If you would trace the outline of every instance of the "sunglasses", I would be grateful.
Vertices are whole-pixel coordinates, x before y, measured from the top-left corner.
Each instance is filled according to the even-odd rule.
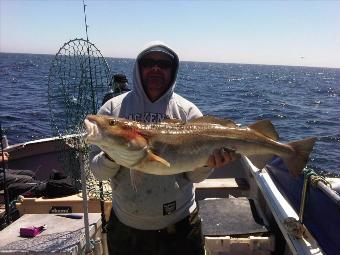
[[[151,68],[157,65],[159,68],[164,69],[168,69],[172,67],[172,61],[168,60],[158,60],[145,58],[140,60],[140,65],[145,68]]]

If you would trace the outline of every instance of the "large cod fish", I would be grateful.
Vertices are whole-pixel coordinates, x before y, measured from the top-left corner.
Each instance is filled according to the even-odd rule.
[[[234,122],[209,116],[201,117],[188,122],[184,122],[177,120],[165,120],[156,124],[149,124],[101,115],[88,115],[84,122],[86,129],[85,142],[99,147],[120,165],[149,174],[164,175],[170,175],[194,170],[207,164],[208,158],[216,148],[226,148],[248,157],[258,168],[262,169],[270,158],[275,155],[282,158],[286,166],[294,176],[298,176],[306,165],[309,155],[313,148],[316,138],[313,137],[285,144],[278,142],[278,134],[270,121],[266,120],[259,121],[247,127],[238,127]]]

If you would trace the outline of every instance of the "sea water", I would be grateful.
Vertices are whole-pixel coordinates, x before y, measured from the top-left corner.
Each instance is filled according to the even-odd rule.
[[[285,142],[301,139],[311,136],[317,136],[317,141],[307,166],[319,172],[340,175],[340,69],[296,66],[282,66],[214,63],[192,62],[181,62],[175,91],[196,104],[205,115],[213,115],[218,117],[231,119],[242,125],[248,125],[258,120],[265,119],[271,120],[275,126],[280,136],[280,141]],[[53,112],[54,106],[49,104],[48,95],[49,73],[54,55],[0,53],[0,118],[1,124],[10,144],[25,142],[36,139],[49,137],[53,135],[50,122],[50,106]],[[134,59],[124,59],[106,58],[112,73],[125,73],[131,85]]]

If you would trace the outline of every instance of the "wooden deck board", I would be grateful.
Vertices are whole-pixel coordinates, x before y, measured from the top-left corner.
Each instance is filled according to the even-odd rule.
[[[20,202],[15,204],[21,215],[28,214],[37,214],[50,213],[51,207],[71,207],[73,213],[79,213],[83,212],[83,204],[82,197],[78,194],[65,197],[49,199],[40,197],[41,198],[25,198]],[[101,212],[100,205],[100,201],[97,199],[88,199],[89,213],[97,213]],[[112,205],[110,201],[105,201],[105,215],[108,220],[110,213]]]

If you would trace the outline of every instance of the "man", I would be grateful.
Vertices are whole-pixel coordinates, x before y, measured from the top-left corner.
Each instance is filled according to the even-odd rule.
[[[114,85],[111,87],[114,87],[114,93],[117,95],[130,91],[130,90],[128,86],[128,81],[125,75],[123,74],[115,74],[113,80],[114,78]]]
[[[117,164],[104,152],[94,148],[90,154],[91,162],[90,167],[97,178],[101,180],[111,178],[113,198],[112,203],[113,208],[107,228],[107,241],[110,254],[203,254],[200,232],[200,224],[197,214],[193,183],[202,181],[210,175],[212,168],[222,166],[236,159],[235,154],[217,150],[210,157],[206,167],[190,172],[166,176],[162,176],[139,173],[142,177],[136,192],[132,187],[130,177],[130,171]],[[132,91],[116,97],[106,102],[97,114],[102,114],[145,122],[158,122],[166,118],[174,118],[189,121],[203,115],[195,105],[174,92],[179,62],[177,54],[167,46],[159,42],[153,42],[138,55],[134,66],[133,77],[133,87]]]
[[[131,90],[129,89],[128,85],[128,81],[125,75],[123,74],[114,74],[109,85],[111,89],[104,97],[102,103],[102,105],[108,101],[110,99],[114,97],[127,92]]]

